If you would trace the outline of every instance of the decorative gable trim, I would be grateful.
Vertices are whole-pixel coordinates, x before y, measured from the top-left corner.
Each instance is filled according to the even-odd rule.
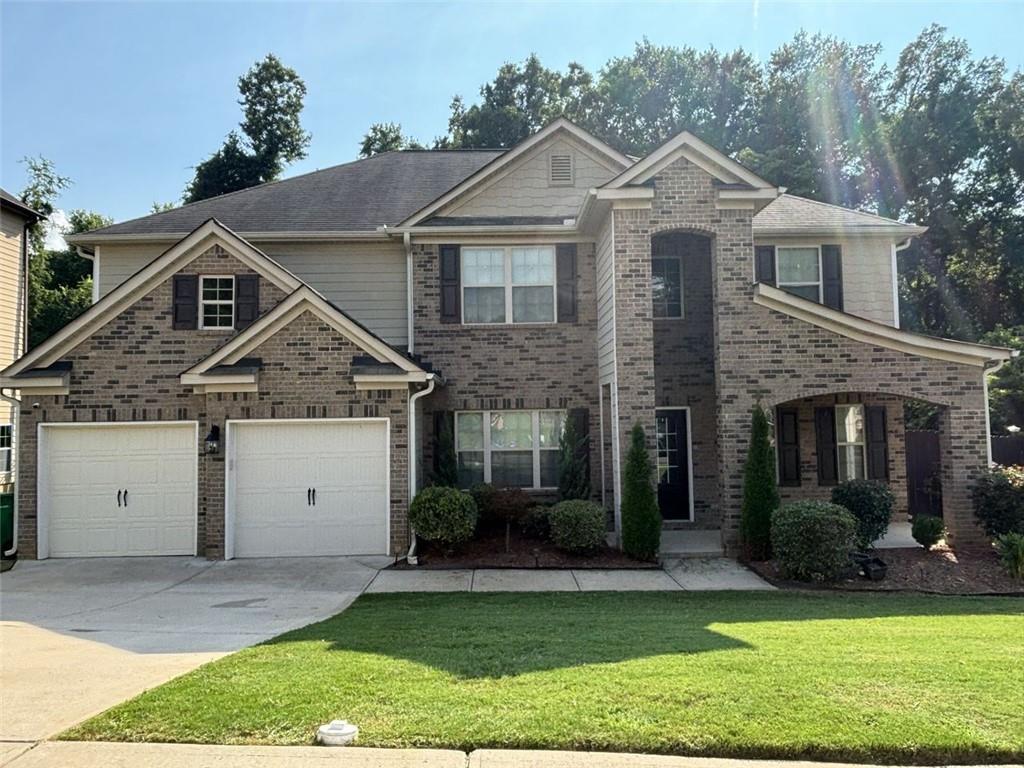
[[[49,366],[152,290],[214,245],[219,245],[231,255],[287,292],[296,291],[303,283],[299,278],[215,219],[210,219],[120,285],[49,339],[0,373],[5,378],[13,377],[30,369]]]

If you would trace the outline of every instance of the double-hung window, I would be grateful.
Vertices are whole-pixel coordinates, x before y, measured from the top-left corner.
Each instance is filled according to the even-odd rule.
[[[470,411],[456,413],[456,446],[460,487],[468,487],[481,482],[487,482],[499,487],[514,487],[540,489],[558,487],[558,456],[565,415],[563,411]]]
[[[548,323],[555,321],[555,250],[553,246],[524,246],[520,247],[464,247],[461,251],[463,323],[467,324]]]
[[[838,480],[842,482],[853,479],[861,479],[865,477],[865,418],[863,405],[839,405],[835,406],[837,456],[838,460]]]
[[[798,296],[820,303],[822,299],[822,277],[820,247],[787,247],[779,246],[776,250],[777,272],[777,283],[779,288]]]
[[[234,325],[234,276],[201,276],[200,281],[200,329],[232,329]]]
[[[677,256],[653,256],[652,261],[652,282],[653,316],[657,318],[682,318],[684,313],[682,289],[682,259]]]
[[[13,429],[11,424],[0,424],[0,473],[6,473],[11,471],[12,465],[12,461]]]

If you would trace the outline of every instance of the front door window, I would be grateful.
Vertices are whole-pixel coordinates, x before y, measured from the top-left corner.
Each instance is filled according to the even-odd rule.
[[[690,520],[690,488],[689,479],[690,452],[688,423],[688,412],[684,410],[670,410],[666,409],[656,412],[656,425],[658,494],[659,506],[663,520]]]

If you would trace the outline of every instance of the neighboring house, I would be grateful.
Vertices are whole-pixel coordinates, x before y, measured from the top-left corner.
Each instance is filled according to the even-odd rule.
[[[666,527],[720,529],[724,544],[735,552],[752,406],[759,402],[773,413],[783,498],[827,497],[834,483],[857,476],[889,481],[906,512],[903,400],[916,397],[939,406],[942,428],[945,517],[956,542],[979,540],[969,504],[969,481],[988,467],[985,371],[1012,356],[1006,349],[925,337],[898,329],[897,252],[924,228],[790,196],[686,132],[639,160],[625,156],[563,119],[508,151],[396,151],[69,237],[92,256],[98,301],[89,311],[6,370],[0,383],[23,392],[19,540],[26,557],[205,553],[209,557],[402,553],[409,544],[408,501],[434,470],[436,436],[447,422],[454,435],[462,482],[520,486],[549,497],[557,483],[557,449],[565,418],[590,435],[589,463],[594,496],[608,507],[610,533],[620,531],[622,469],[632,424],[643,424],[658,471],[659,499]]]
[[[23,355],[26,349],[28,255],[26,228],[43,217],[5,190],[0,189],[0,284],[0,367],[6,367]],[[15,410],[11,400],[0,398],[0,497],[13,491],[15,468]],[[0,390],[0,394],[10,398],[13,394]]]

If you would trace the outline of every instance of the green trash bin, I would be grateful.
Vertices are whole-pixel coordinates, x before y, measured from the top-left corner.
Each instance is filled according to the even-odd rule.
[[[14,507],[14,496],[11,492],[6,494],[0,494],[0,545],[2,545],[1,553],[9,550],[13,547]]]

